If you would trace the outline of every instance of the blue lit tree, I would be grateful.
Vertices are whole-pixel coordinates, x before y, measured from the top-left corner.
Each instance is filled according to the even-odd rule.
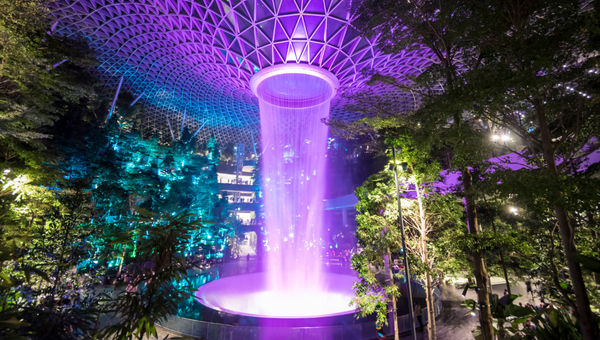
[[[203,220],[202,228],[188,235],[189,239],[184,254],[188,256],[201,251],[207,258],[222,257],[229,229],[224,220],[224,202],[219,199],[216,169],[219,158],[218,147],[214,138],[209,141],[204,152],[197,151],[192,143],[185,143],[187,131],[183,133],[184,137],[169,144],[162,142],[158,138],[142,139],[135,129],[133,117],[120,116],[119,112],[107,125],[102,134],[88,140],[89,159],[89,172],[92,179],[92,197],[95,207],[96,223],[103,225],[103,234],[95,240],[97,252],[90,257],[106,258],[108,267],[118,267],[119,274],[124,263],[136,256],[138,240],[141,235],[131,232],[135,225],[132,221],[140,209],[166,215],[189,214],[190,218]],[[126,241],[121,238],[126,234],[132,238]]]

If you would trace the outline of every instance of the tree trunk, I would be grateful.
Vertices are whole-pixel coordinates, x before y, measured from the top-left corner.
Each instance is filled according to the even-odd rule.
[[[430,272],[429,274],[429,270],[426,274],[426,293],[427,315],[427,324],[428,340],[435,340],[437,337],[436,323],[435,316],[435,307],[434,302],[432,282]]]
[[[127,246],[125,243],[123,246],[123,250],[121,255],[121,259],[118,270],[116,277],[117,279],[119,278],[121,274],[124,261],[126,254]]]
[[[434,301],[433,294],[433,290],[431,276],[431,265],[429,262],[427,244],[427,222],[425,218],[425,214],[422,199],[422,193],[419,187],[419,183],[415,184],[418,206],[419,210],[420,230],[421,239],[420,239],[422,250],[422,259],[427,268],[426,275],[426,285],[425,290],[426,294],[427,316],[427,324],[428,340],[434,340],[437,338]],[[414,173],[414,170],[411,165],[411,169]]]
[[[473,266],[474,274],[477,286],[477,292],[479,307],[479,317],[482,339],[487,340],[494,340],[493,321],[490,302],[490,290],[489,278],[483,254],[476,248],[470,255]],[[474,202],[474,198],[472,192],[472,175],[468,169],[462,170],[462,176],[465,194],[465,200],[468,228],[468,233],[476,235],[480,233],[480,229],[477,218],[477,213]]]
[[[123,250],[121,255],[121,259],[116,277],[116,279],[118,279],[122,273],[122,269],[126,254],[127,248],[127,244],[123,244]],[[130,193],[127,198],[130,215],[130,216],[134,216],[135,210],[133,204],[133,197]],[[131,222],[128,224],[131,225]]]
[[[509,279],[506,266],[504,260],[503,251],[500,251],[500,263],[502,267],[507,289],[509,295],[512,295]]]
[[[27,229],[28,231],[31,230],[36,217],[36,215],[34,211],[33,213],[32,211],[30,220],[28,224],[28,229]]]
[[[553,186],[549,198],[553,205],[554,212],[558,223],[563,248],[575,294],[577,310],[577,315],[579,319],[580,327],[584,339],[589,340],[596,339],[595,335],[596,331],[588,297],[580,265],[576,259],[577,252],[574,241],[574,230],[569,219],[567,210],[564,204],[564,198],[562,192]],[[541,102],[537,102],[535,105],[537,119],[542,138],[542,147],[545,167],[549,174],[557,183],[560,181],[558,169],[555,163],[555,156],[550,132],[543,109]]]
[[[504,277],[506,284],[508,294],[512,294],[509,281],[506,265],[504,259],[504,253],[503,249],[500,249],[499,252],[500,260],[500,264],[502,268]],[[495,237],[497,234],[497,232],[493,217],[492,216],[491,226],[492,225],[493,230]]]
[[[397,310],[397,306],[396,297],[394,296],[393,295],[391,300],[392,306],[392,312],[394,332],[394,338],[395,340],[399,340],[398,319]],[[392,268],[392,261],[391,251],[389,247],[387,248],[388,266],[388,272],[390,276],[390,285],[394,285],[395,284],[394,279]]]
[[[554,259],[555,257],[554,236],[555,227],[552,231],[549,243],[551,246],[548,255],[551,272],[552,281],[554,285],[557,290],[561,294],[563,298],[569,305],[575,312],[577,308],[575,303],[569,295],[568,291],[561,286],[559,277],[557,269],[555,263]]]

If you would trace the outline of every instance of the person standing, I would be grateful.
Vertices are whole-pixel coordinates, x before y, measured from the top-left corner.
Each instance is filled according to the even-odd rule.
[[[422,332],[423,330],[422,310],[422,305],[421,307],[420,303],[415,302],[414,307],[414,313],[417,320],[419,324],[419,332]]]
[[[378,340],[385,340],[385,336],[383,328],[384,324],[380,322],[376,322],[376,329]]]

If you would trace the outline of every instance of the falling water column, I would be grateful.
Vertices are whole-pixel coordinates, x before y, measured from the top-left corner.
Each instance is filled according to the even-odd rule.
[[[262,186],[264,201],[267,248],[266,256],[267,288],[287,296],[299,296],[322,291],[321,270],[321,241],[323,230],[323,201],[326,176],[325,169],[328,128],[322,121],[329,116],[330,103],[338,84],[337,79],[329,72],[314,66],[299,64],[275,65],[262,70],[253,76],[250,85],[259,102],[263,153],[261,158]]]

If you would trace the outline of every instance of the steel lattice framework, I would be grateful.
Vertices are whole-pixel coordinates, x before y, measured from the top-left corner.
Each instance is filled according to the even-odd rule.
[[[249,88],[249,80],[253,74],[268,66],[287,63],[305,63],[315,65],[331,71],[340,81],[339,95],[333,101],[332,116],[343,119],[352,119],[354,115],[344,110],[347,97],[353,93],[367,89],[364,71],[369,70],[403,79],[419,73],[432,62],[431,52],[423,50],[386,56],[375,48],[375,41],[364,39],[351,25],[350,0],[182,0],[57,0],[51,9],[56,21],[52,32],[65,36],[80,35],[88,39],[92,47],[99,52],[99,70],[107,85],[116,89],[122,78],[122,86],[145,103],[145,128],[159,132],[164,137],[178,138],[185,125],[191,131],[200,130],[196,138],[203,141],[212,134],[222,143],[235,142],[252,142],[258,135],[258,105]],[[375,93],[386,91],[400,98],[406,110],[413,109],[419,99],[409,93],[404,93],[381,86],[367,88]]]

